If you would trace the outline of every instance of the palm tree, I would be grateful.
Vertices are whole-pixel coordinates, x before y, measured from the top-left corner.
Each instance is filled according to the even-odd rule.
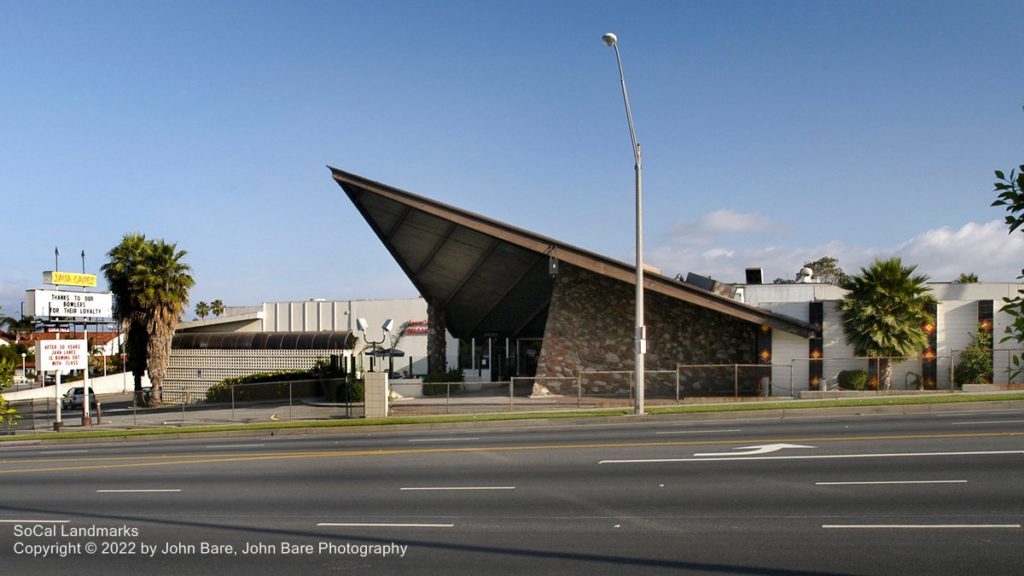
[[[964,284],[971,283],[979,283],[979,277],[974,273],[961,273],[956,283]]]
[[[184,312],[188,301],[188,293],[195,282],[190,274],[191,267],[181,261],[188,252],[177,250],[176,244],[169,244],[160,239],[150,243],[145,281],[146,287],[139,300],[147,312],[147,330],[149,337],[147,348],[147,365],[152,386],[153,398],[156,403],[162,402],[162,382],[166,374],[174,331]]]
[[[101,267],[113,296],[113,318],[120,322],[125,335],[124,350],[127,354],[124,370],[130,370],[133,374],[136,405],[143,402],[142,380],[146,369],[146,353],[148,342],[148,334],[146,330],[146,314],[137,298],[142,288],[138,280],[145,268],[148,243],[144,235],[136,233],[125,234],[120,243],[108,252],[109,261]]]
[[[162,382],[165,376],[174,330],[188,302],[188,291],[194,284],[190,266],[182,262],[186,252],[177,250],[176,244],[169,244],[162,240],[148,241],[141,234],[129,234],[124,237],[121,244],[107,253],[111,260],[102,267],[114,296],[114,316],[126,326],[128,346],[129,362],[135,377],[137,401],[141,400],[141,377],[147,367],[153,388],[152,403],[157,405],[162,399]]]
[[[225,311],[225,307],[223,302],[219,299],[212,301],[210,307],[210,312],[216,317],[221,316]]]
[[[32,333],[35,329],[36,322],[34,316],[25,316],[20,319],[16,319],[12,317],[3,317],[0,321],[0,325],[6,325],[9,331],[15,333],[16,343],[20,343],[20,339],[26,335]]]
[[[879,372],[885,388],[891,388],[892,367],[890,359],[917,356],[928,347],[928,336],[922,328],[926,323],[935,321],[929,310],[936,300],[926,285],[928,277],[924,275],[914,275],[917,266],[904,266],[898,257],[887,260],[876,259],[870,268],[862,268],[859,276],[853,276],[845,286],[849,291],[840,304],[846,343],[853,346],[857,355],[879,358]]]
[[[199,318],[203,319],[210,314],[211,309],[209,304],[204,301],[201,301],[196,304],[195,309],[195,313]]]

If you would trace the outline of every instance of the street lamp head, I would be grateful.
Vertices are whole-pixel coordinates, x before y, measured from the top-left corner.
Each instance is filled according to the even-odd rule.
[[[616,45],[617,41],[617,36],[613,33],[608,33],[604,34],[602,38],[604,42],[607,46],[612,47]]]
[[[386,332],[391,332],[393,328],[394,323],[392,319],[387,319],[382,326],[383,331]]]
[[[368,329],[368,324],[365,318],[357,318],[357,327],[359,331],[364,332]]]

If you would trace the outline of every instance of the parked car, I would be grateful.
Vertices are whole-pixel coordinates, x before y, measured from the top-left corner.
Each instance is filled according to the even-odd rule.
[[[81,409],[83,404],[84,388],[82,387],[75,387],[67,391],[63,397],[62,405],[64,409]],[[90,406],[94,408],[96,407],[96,399],[94,391],[90,388]]]

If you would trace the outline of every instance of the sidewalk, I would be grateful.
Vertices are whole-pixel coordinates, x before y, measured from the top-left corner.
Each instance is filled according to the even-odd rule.
[[[132,394],[100,397],[99,415],[93,409],[91,425],[83,425],[81,409],[62,410],[62,431],[67,432],[87,430],[127,430],[164,427],[236,424],[287,421],[305,421],[328,420],[362,415],[362,406],[353,404],[349,409],[344,405],[314,405],[297,402],[290,406],[285,402],[250,404],[235,407],[219,405],[212,406],[198,405],[168,405],[158,408],[132,407]],[[56,415],[51,402],[48,409],[37,409],[33,415],[23,414],[22,425],[15,428],[15,435],[44,433],[52,430]]]
[[[290,405],[286,401],[237,404],[234,409],[229,405],[205,405],[199,404],[169,405],[159,408],[132,408],[132,394],[119,394],[100,398],[101,422],[97,423],[97,416],[94,409],[90,426],[82,426],[82,409],[62,410],[62,429],[66,432],[89,429],[96,430],[127,430],[172,426],[192,426],[328,420],[360,418],[364,415],[362,403],[342,404],[329,403],[320,398],[298,399]],[[509,409],[509,398],[501,396],[467,396],[448,398],[442,397],[393,400],[390,406],[391,416],[403,416],[560,410],[590,409],[629,406],[628,399],[587,399],[578,407],[576,398],[555,397],[533,398],[515,398],[513,409]],[[19,425],[14,434],[41,433],[53,430],[54,412],[50,411],[37,410],[33,418],[23,414],[23,420],[33,420],[34,428]]]

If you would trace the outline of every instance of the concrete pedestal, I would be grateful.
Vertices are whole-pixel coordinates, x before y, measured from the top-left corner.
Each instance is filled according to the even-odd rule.
[[[365,418],[385,418],[388,416],[389,404],[389,381],[387,372],[366,372],[364,375],[364,396]]]

